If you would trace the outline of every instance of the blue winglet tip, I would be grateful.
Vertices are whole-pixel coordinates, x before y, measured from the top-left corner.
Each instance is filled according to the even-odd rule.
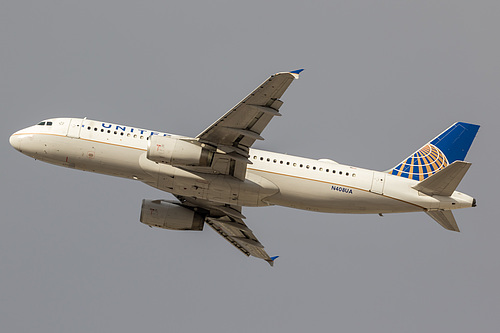
[[[292,71],[288,72],[292,75],[293,75],[294,78],[297,79],[299,78],[299,74],[305,69],[300,69]]]
[[[274,263],[275,259],[276,259],[280,256],[272,256],[274,257],[270,257],[270,259],[266,260],[270,265],[270,266],[274,266]]]

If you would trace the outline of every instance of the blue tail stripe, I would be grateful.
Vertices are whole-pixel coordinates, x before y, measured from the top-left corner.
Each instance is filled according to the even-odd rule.
[[[450,127],[427,144],[411,155],[391,170],[389,172],[394,175],[415,180],[422,180],[439,171],[448,165],[458,160],[463,161],[466,156],[477,133],[480,126],[473,124],[461,122],[457,122]]]
[[[463,161],[465,158],[480,126],[473,124],[461,122],[457,122],[433,140],[430,143],[437,147],[444,153],[450,164],[458,160]]]

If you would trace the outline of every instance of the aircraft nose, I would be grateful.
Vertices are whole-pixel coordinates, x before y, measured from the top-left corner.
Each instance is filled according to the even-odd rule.
[[[13,147],[17,150],[20,150],[20,140],[21,142],[20,136],[15,133],[14,134],[10,136],[9,141],[12,147]]]

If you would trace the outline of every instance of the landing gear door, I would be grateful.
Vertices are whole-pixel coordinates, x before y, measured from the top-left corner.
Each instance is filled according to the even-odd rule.
[[[80,138],[80,132],[82,127],[83,119],[71,119],[69,125],[68,129],[67,136],[73,138]]]
[[[374,193],[381,194],[383,194],[384,188],[385,183],[386,173],[382,172],[374,172],[373,175],[372,183],[370,191]]]

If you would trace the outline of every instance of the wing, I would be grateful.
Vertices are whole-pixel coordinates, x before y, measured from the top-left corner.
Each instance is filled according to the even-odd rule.
[[[216,147],[220,153],[215,155],[212,165],[213,171],[220,174],[228,174],[244,181],[247,164],[251,163],[248,159],[249,149],[256,140],[263,140],[261,133],[274,116],[281,116],[279,109],[283,103],[280,98],[292,82],[299,77],[300,70],[278,73],[271,76],[240,102],[215,122],[196,137],[199,141]]]
[[[188,167],[187,169],[198,172],[205,173],[229,175],[241,180],[245,179],[247,164],[252,163],[248,160],[249,154],[249,149],[256,140],[263,140],[261,134],[273,117],[280,116],[279,110],[283,103],[280,99],[293,80],[298,78],[302,69],[294,71],[277,73],[271,76],[240,102],[195,138],[200,142],[216,149],[210,167]],[[176,196],[184,205],[198,211],[202,211],[206,214],[205,222],[209,225],[218,233],[247,256],[252,256],[263,259],[272,266],[276,257],[270,257],[252,231],[244,222],[245,217],[241,213],[241,206],[222,204],[190,197]]]
[[[274,260],[278,257],[270,257],[266,252],[263,245],[259,241],[248,226],[244,222],[245,217],[241,213],[241,207],[233,205],[225,205],[203,200],[188,197],[176,196],[184,205],[198,210],[201,209],[206,212],[205,222],[209,225],[219,234],[243,253],[248,256],[253,256],[264,260],[273,266]]]

